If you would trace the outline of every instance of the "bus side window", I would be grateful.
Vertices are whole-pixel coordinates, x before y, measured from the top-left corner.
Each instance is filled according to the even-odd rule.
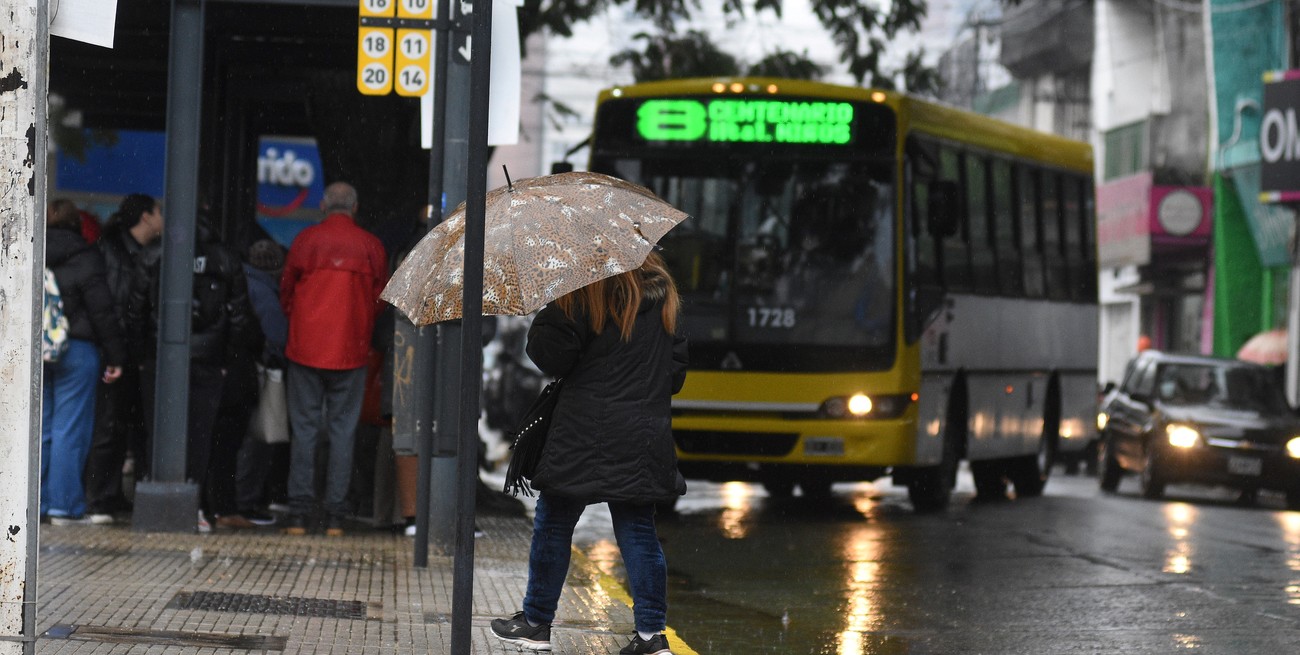
[[[990,176],[993,217],[992,221],[997,259],[997,271],[999,292],[1005,296],[1014,297],[1023,296],[1021,260],[1014,202],[1014,186],[1011,165],[1007,160],[995,159],[992,163],[992,172]]]
[[[918,286],[937,287],[941,285],[936,241],[928,227],[929,188],[926,183],[913,177],[910,186],[909,210],[911,218],[909,228],[915,244],[915,281]]]
[[[1081,224],[1082,246],[1084,257],[1084,267],[1086,273],[1082,280],[1084,286],[1082,298],[1089,301],[1097,301],[1098,295],[1096,233],[1096,225],[1093,182],[1090,177],[1080,177],[1078,181],[1078,191],[1082,216]]]
[[[943,277],[946,288],[950,291],[969,291],[973,289],[970,265],[969,228],[964,216],[965,211],[958,211],[959,225],[952,235],[942,238],[942,253]],[[960,160],[956,151],[947,147],[940,149],[940,163],[938,179],[960,184]]]
[[[1068,298],[1075,300],[1088,300],[1086,293],[1088,286],[1085,281],[1088,274],[1083,239],[1083,219],[1079,181],[1073,176],[1062,177],[1061,197],[1062,201],[1064,262],[1068,272],[1069,286]]]
[[[1044,281],[1044,254],[1040,246],[1039,231],[1039,196],[1037,171],[1025,166],[1019,166],[1016,187],[1018,201],[1021,249],[1023,260],[1023,280],[1025,296],[1032,298],[1041,298],[1045,296]]]
[[[1061,300],[1069,298],[1069,282],[1061,229],[1062,211],[1060,200],[1060,175],[1046,171],[1040,171],[1040,220],[1045,271],[1047,296],[1052,299]]]
[[[998,294],[998,285],[995,254],[988,213],[987,178],[986,162],[981,158],[968,153],[964,158],[964,180],[967,214],[969,222],[971,263],[975,290],[982,293]]]

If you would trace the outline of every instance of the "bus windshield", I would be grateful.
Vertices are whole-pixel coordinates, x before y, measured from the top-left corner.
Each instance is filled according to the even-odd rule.
[[[692,368],[779,371],[885,370],[893,364],[895,288],[894,174],[887,152],[869,158],[860,151],[823,156],[753,157],[719,151],[687,153],[678,150],[655,156],[594,158],[594,169],[642,184],[691,216],[661,239],[664,254],[683,296],[683,327],[690,342]]]

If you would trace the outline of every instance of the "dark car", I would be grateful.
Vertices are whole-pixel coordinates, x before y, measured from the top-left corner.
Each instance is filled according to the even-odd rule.
[[[1300,509],[1300,421],[1287,402],[1274,370],[1238,360],[1144,351],[1131,362],[1121,385],[1106,396],[1107,400],[1100,413],[1101,443],[1099,454],[1099,479],[1102,490],[1115,491],[1124,472],[1140,473],[1142,495],[1159,499],[1168,483],[1186,482],[1228,486],[1252,495],[1260,489],[1283,491],[1289,509]]]

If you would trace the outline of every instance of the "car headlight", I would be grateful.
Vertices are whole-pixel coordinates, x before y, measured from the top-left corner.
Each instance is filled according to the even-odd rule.
[[[1287,442],[1286,449],[1289,456],[1293,458],[1300,459],[1300,437],[1294,437]]]
[[[845,397],[836,397],[828,399],[822,403],[819,414],[831,418],[859,418],[888,419],[897,418],[905,412],[908,406],[917,400],[917,394],[900,394],[871,396],[860,393]]]
[[[1175,424],[1171,424],[1166,427],[1167,437],[1170,445],[1179,448],[1191,448],[1197,446],[1201,440],[1201,435],[1195,428],[1185,425]]]
[[[1098,412],[1096,419],[1096,424],[1099,431],[1104,430],[1108,422],[1108,415],[1104,412]]]

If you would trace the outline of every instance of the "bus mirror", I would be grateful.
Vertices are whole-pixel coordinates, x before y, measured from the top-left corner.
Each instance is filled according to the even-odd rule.
[[[928,209],[928,230],[934,236],[939,238],[948,237],[956,234],[959,223],[958,217],[959,205],[959,193],[958,186],[955,182],[947,180],[940,180],[930,183]]]
[[[572,163],[565,161],[560,161],[558,162],[554,162],[551,167],[551,174],[557,174],[571,172],[575,169]]]

